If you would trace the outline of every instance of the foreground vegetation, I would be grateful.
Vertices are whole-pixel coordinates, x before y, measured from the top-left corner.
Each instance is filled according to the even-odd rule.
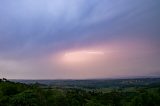
[[[116,88],[109,88],[109,91],[107,88],[103,89],[95,89],[89,90],[78,88],[67,88],[47,87],[43,88],[38,84],[31,84],[27,85],[27,84],[11,82],[5,79],[1,79],[0,82],[0,106],[160,106],[160,88],[159,84],[158,84],[143,86],[137,87],[139,86],[133,87],[125,87],[114,89]]]

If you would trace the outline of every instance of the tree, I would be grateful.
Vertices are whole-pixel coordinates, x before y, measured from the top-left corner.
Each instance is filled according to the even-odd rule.
[[[16,95],[12,97],[11,102],[13,106],[44,106],[42,101],[39,100],[39,96],[36,94],[34,90],[29,90],[25,91]]]

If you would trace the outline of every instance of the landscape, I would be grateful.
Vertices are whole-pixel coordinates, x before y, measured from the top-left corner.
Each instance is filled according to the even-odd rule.
[[[55,106],[159,106],[160,104],[160,78],[147,78],[125,79],[115,79],[83,80],[11,80],[11,81],[4,78],[0,80],[0,106]]]
[[[160,106],[160,0],[0,0],[0,106]]]

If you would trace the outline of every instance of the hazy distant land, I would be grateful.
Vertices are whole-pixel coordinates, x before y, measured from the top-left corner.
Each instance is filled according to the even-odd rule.
[[[14,80],[12,79],[11,81],[23,83],[28,84],[33,84],[37,83],[42,85],[45,86],[62,87],[70,87],[75,88],[73,87],[77,88],[75,87],[84,88],[98,88],[115,87],[121,87],[125,86],[123,87],[140,86],[145,86],[155,84],[160,84],[160,78],[121,78],[117,79],[113,78],[115,79],[93,79],[77,80],[72,79],[68,80],[70,79],[62,80],[24,80],[20,79],[22,80],[14,79]]]

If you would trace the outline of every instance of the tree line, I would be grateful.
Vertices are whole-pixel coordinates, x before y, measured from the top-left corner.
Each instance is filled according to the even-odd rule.
[[[0,79],[0,106],[160,106],[160,87],[155,87],[135,88],[135,90],[131,92],[125,92],[120,89],[116,90],[113,89],[111,92],[104,93],[102,92],[98,92],[95,90],[91,91],[87,91],[82,89],[70,88],[66,89],[50,88],[45,89],[40,87],[38,84],[31,84],[29,85],[21,83],[17,83],[6,80],[8,79],[2,78],[4,79]]]

